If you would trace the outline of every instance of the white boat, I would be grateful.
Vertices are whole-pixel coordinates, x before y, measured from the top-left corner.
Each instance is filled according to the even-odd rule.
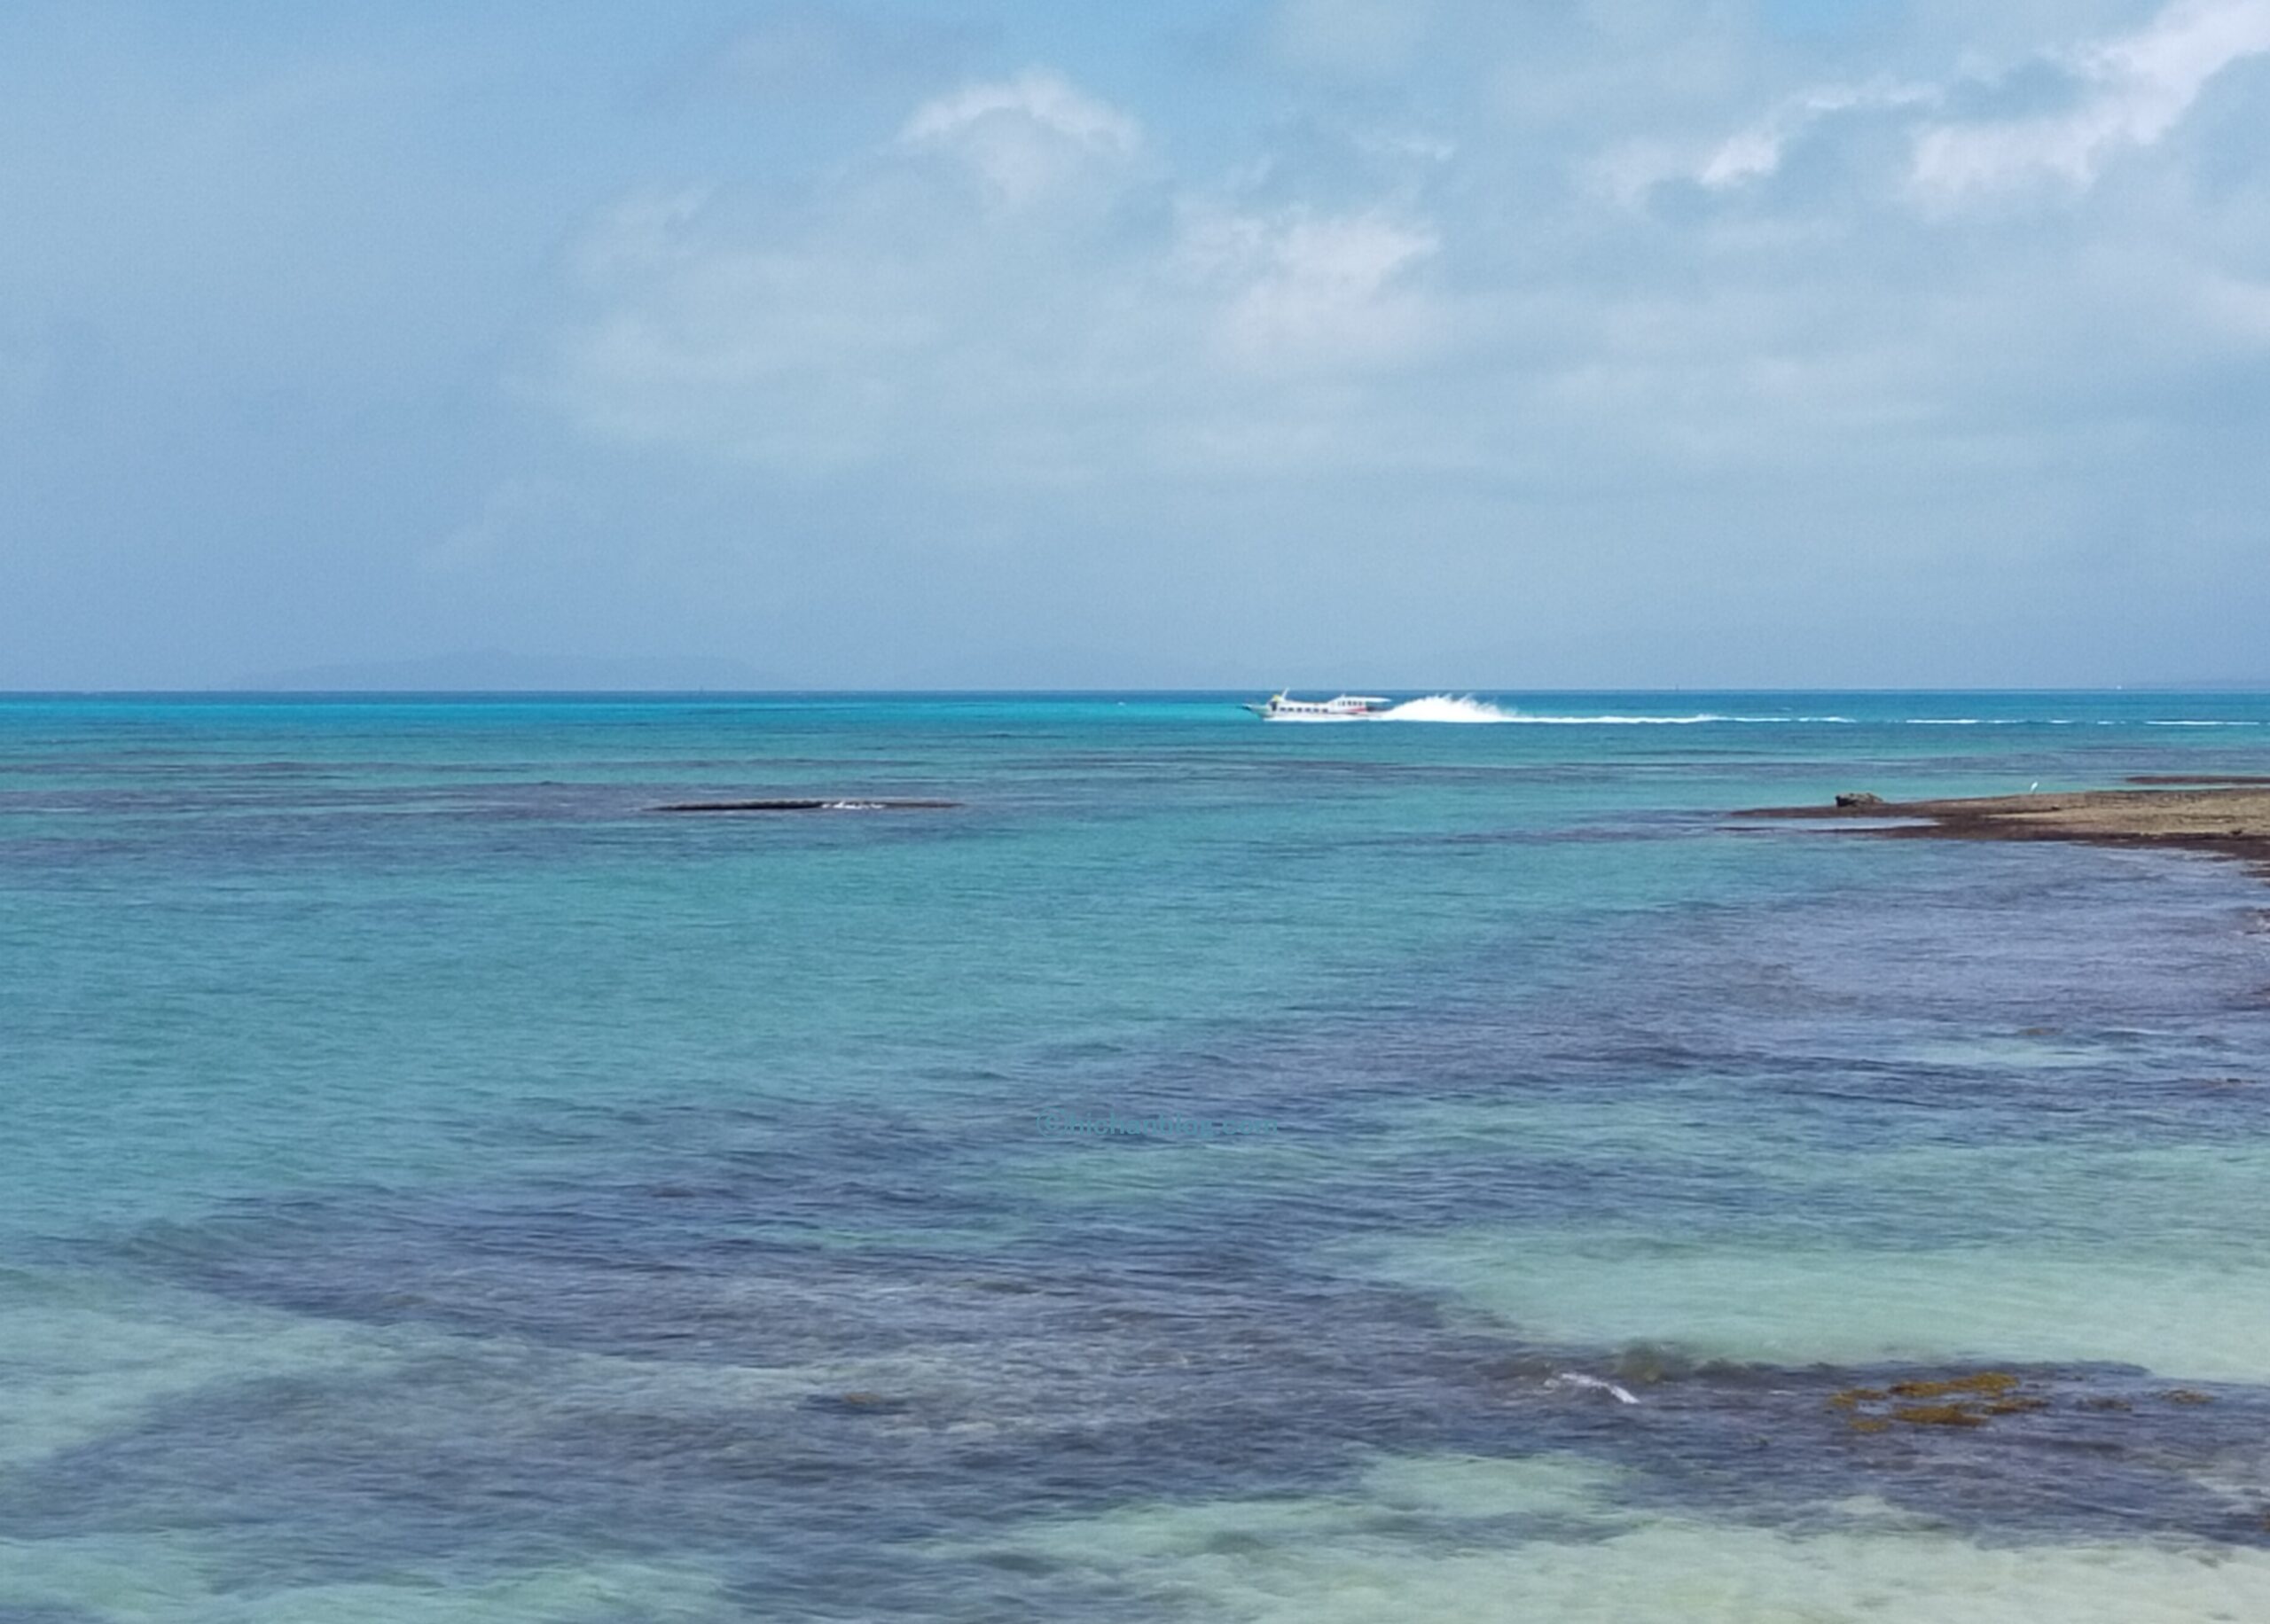
[[[1358,720],[1382,715],[1392,707],[1393,701],[1382,697],[1342,695],[1323,701],[1296,699],[1282,691],[1263,702],[1247,704],[1244,707],[1267,721],[1335,722]]]

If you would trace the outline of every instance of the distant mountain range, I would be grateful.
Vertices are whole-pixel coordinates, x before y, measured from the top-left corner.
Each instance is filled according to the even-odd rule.
[[[339,663],[252,674],[231,684],[236,690],[259,691],[764,691],[794,688],[780,674],[732,660],[696,657],[638,657],[534,656],[485,651],[407,660]]]

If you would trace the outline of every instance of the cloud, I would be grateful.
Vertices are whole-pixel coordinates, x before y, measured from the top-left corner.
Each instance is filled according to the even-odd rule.
[[[2270,344],[2270,281],[2248,279],[2211,271],[2199,280],[2198,297],[2201,310],[2217,330],[2259,344]]]
[[[2270,0],[2178,0],[2141,30],[2063,53],[2061,63],[2079,91],[2078,105],[2063,113],[2020,119],[1940,123],[1924,128],[1915,137],[1912,178],[1917,191],[1931,199],[1946,199],[1998,191],[2047,178],[2086,189],[2119,151],[2156,144],[2180,121],[2211,80],[2238,61],[2270,51]]]
[[[1701,142],[1648,137],[1614,146],[1590,166],[1599,187],[1626,204],[1641,203],[1666,183],[1683,182],[1726,192],[1780,174],[1791,150],[1822,136],[1827,126],[1859,115],[1905,114],[1907,159],[1898,183],[1910,199],[1935,207],[2046,181],[2086,190],[2120,152],[2155,145],[2183,119],[2210,82],[2235,64],[2270,51],[2270,0],[2176,0],[2141,29],[2078,46],[2040,50],[2026,59],[2022,71],[1970,61],[1935,81],[1884,79],[1818,86],[1786,98],[1762,117],[1724,137]],[[1949,111],[1965,103],[2008,101],[2023,88],[2039,96],[2044,80],[2064,105],[2053,113],[1966,116]]]
[[[871,464],[895,449],[935,447],[946,429],[1005,396],[1029,402],[1052,376],[1082,377],[1081,354],[1115,340],[1108,293],[1116,284],[1112,208],[1143,187],[1138,121],[1054,74],[1036,69],[1013,78],[969,83],[917,105],[892,138],[836,165],[798,199],[719,184],[633,191],[592,224],[573,256],[585,307],[529,386],[602,439],[677,448],[821,476]]]
[[[1058,189],[1091,162],[1131,158],[1141,146],[1141,128],[1130,115],[1084,93],[1056,74],[1034,68],[1012,80],[974,83],[922,105],[907,119],[898,139],[906,149],[951,152],[969,162],[999,199],[1012,206],[1026,205]]]
[[[849,226],[830,242],[740,238],[717,204],[676,192],[663,199],[632,197],[599,224],[578,257],[600,308],[572,328],[539,389],[600,437],[641,445],[696,447],[745,459],[832,468],[873,457],[900,399],[920,384],[908,371],[933,349],[938,321],[956,293],[937,272],[910,265]]]
[[[1413,285],[1413,273],[1442,247],[1432,228],[1375,211],[1331,216],[1297,209],[1272,215],[1199,209],[1186,221],[1179,252],[1182,261],[1225,293],[1215,322],[1219,353],[1248,367],[1342,368],[1389,364],[1418,358],[1441,337],[1445,316],[1440,304]]]
[[[1695,178],[1707,188],[1723,188],[1776,173],[1789,146],[1822,121],[1846,113],[1906,108],[1938,101],[1942,91],[1931,85],[1881,82],[1861,85],[1824,87],[1796,97],[1765,121],[1726,140],[1712,151],[1695,171]]]
[[[1056,74],[1036,69],[1014,79],[968,85],[918,105],[891,140],[842,166],[794,210],[723,187],[634,192],[597,223],[574,257],[587,303],[533,386],[595,435],[826,477],[885,462],[951,480],[1083,479],[1113,469],[1204,462],[1230,444],[1306,445],[1316,456],[1363,458],[1364,381],[1436,355],[1452,330],[1451,305],[1429,284],[1441,232],[1407,197],[1322,205],[1249,196],[1243,181],[1194,182],[1147,163],[1137,121]],[[973,178],[985,207],[967,206]]]
[[[1290,547],[1358,560],[1389,534],[1436,558],[1440,582],[1501,569],[1528,646],[1583,640],[1542,605],[1659,582],[1651,601],[1704,603],[1762,633],[1778,613],[1722,588],[1725,580],[1773,579],[1834,656],[1841,639],[1867,644],[1882,597],[1906,593],[1912,627],[1957,571],[2020,603],[2045,574],[2081,581],[2130,526],[2247,481],[2205,463],[2262,416],[2241,364],[2259,355],[2262,199],[2243,170],[2212,188],[2108,189],[2088,207],[1980,223],[1917,206],[1906,170],[1919,129],[2009,114],[2017,96],[2070,93],[2076,54],[2038,46],[1976,67],[1944,27],[1895,52],[1773,58],[1671,98],[1563,97],[1564,123],[1500,98],[1505,57],[1471,69],[1472,102],[1399,105],[1339,87],[1238,128],[1185,121],[1168,99],[1120,105],[1054,66],[940,85],[804,167],[631,193],[591,227],[570,307],[536,379],[595,449],[663,482],[731,493],[769,530],[715,547],[778,561],[802,535],[900,574],[935,567],[981,607],[1092,565],[1101,624],[1130,589],[1180,606],[1191,573],[1160,563],[1218,550],[1225,617],[1266,602]],[[1634,26],[1623,55],[1558,43],[1523,70],[1554,81],[1564,64],[1652,83],[1662,43]],[[1635,167],[1631,207],[1569,181],[1616,136],[1658,143]],[[1411,588],[1433,613],[1468,615],[1463,589]],[[1459,635],[1478,648],[1491,636],[1477,598]],[[1303,615],[1342,589],[1318,583]]]
[[[1616,148],[1593,166],[1593,174],[1607,191],[1626,204],[1643,202],[1656,187],[1676,180],[1691,183],[1710,191],[1726,191],[1776,175],[1790,148],[1815,132],[1817,126],[1841,114],[1893,111],[1935,104],[1945,91],[1934,84],[1880,82],[1821,86],[1789,98],[1761,119],[1726,137],[1695,144],[1643,139]]]
[[[1032,70],[1014,80],[974,84],[922,105],[907,121],[901,137],[912,144],[950,142],[1005,115],[1054,133],[1091,150],[1131,150],[1139,139],[1139,128],[1133,120],[1108,105],[1082,93],[1061,76],[1043,70]]]
[[[1730,137],[1621,152],[1624,197],[1641,202],[1671,179],[1708,196],[1752,191],[1755,207],[1601,209],[1598,193],[1537,184],[1475,133],[1383,144],[1371,113],[1271,129],[1263,144],[1194,161],[1067,74],[1037,67],[919,99],[888,137],[822,171],[801,194],[725,184],[633,193],[595,225],[580,254],[579,308],[544,365],[538,389],[592,435],[817,480],[867,473],[946,489],[1227,477],[1329,480],[1421,467],[1506,481],[1563,482],[1583,468],[1605,487],[1937,455],[2016,468],[2052,434],[2026,421],[2035,406],[2111,399],[2114,386],[2078,363],[2087,334],[2109,327],[2172,339],[2172,324],[2252,332],[2251,282],[2234,272],[2215,293],[2168,301],[2166,277],[2197,288],[2209,266],[2108,253],[2084,269],[2069,242],[1951,243],[1907,205],[1899,168],[1918,119],[1942,122],[1974,82],[1906,76],[1836,81],[1786,96]],[[1765,185],[1840,121],[1867,131],[1868,186]],[[2094,365],[2149,378],[2149,359],[2099,347]]]
[[[0,166],[0,552],[54,559],[49,585],[0,597],[0,644],[15,670],[95,675],[103,647],[137,649],[145,678],[192,674],[192,636],[236,663],[300,660],[346,613],[288,561],[317,539],[346,577],[434,648],[504,635],[530,645],[737,646],[762,618],[806,675],[1025,680],[1059,670],[1004,652],[1037,625],[1075,644],[1284,652],[1514,651],[1539,679],[1753,675],[1978,677],[1967,650],[1918,655],[1913,632],[1960,595],[2034,636],[2091,592],[2121,637],[2154,601],[2189,649],[2178,574],[2237,651],[2260,646],[2270,259],[2261,5],[2137,0],[1865,0],[1843,30],[1777,31],[1749,0],[1265,0],[1188,44],[1144,7],[991,7],[968,29],[904,21],[970,8],[761,0],[731,38],[687,39],[614,8],[567,28],[523,6],[441,37],[407,24],[120,33],[52,6],[0,72],[12,163]],[[2076,634],[2063,666],[2003,664],[2012,677],[2119,676]],[[265,654],[234,641],[249,601],[282,629]],[[374,64],[367,86],[306,72],[308,62]],[[479,388],[505,355],[517,399]],[[1758,652],[1810,637],[1819,663]]]

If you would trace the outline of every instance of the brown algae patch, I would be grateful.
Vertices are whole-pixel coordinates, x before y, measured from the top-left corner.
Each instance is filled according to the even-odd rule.
[[[2200,849],[2260,863],[2270,860],[2270,788],[2257,779],[2138,779],[2148,787],[1892,802],[1870,793],[1849,792],[1836,796],[1832,805],[1746,809],[1736,816],[1796,820],[1841,819],[1856,832],[1891,838],[2078,841],[2107,845]]]
[[[1883,1388],[1852,1387],[1834,1394],[1826,1402],[1829,1409],[1845,1413],[1853,1430],[1868,1433],[1887,1431],[1896,1425],[1969,1428],[1985,1425],[1991,1419],[2048,1409],[2049,1398],[2024,1391],[2021,1378],[2003,1370],[1985,1370],[1945,1378],[1899,1381]]]
[[[2000,1396],[2020,1387],[2020,1378],[2008,1372],[1989,1370],[1956,1378],[1930,1381],[1908,1381],[1893,1384],[1889,1390],[1892,1395],[1904,1398],[1936,1398],[1965,1395]]]
[[[1986,1415],[1962,1404],[1898,1406],[1890,1410],[1890,1420],[1916,1425],[1976,1427],[1986,1425]]]
[[[1976,1428],[2006,1417],[2049,1410],[2055,1406],[2044,1383],[2004,1370],[1986,1370],[1951,1376],[1905,1379],[1874,1387],[1853,1386],[1836,1392],[1825,1401],[1828,1409],[1843,1414],[1854,1432],[1882,1433],[1898,1427]],[[2089,1412],[2132,1412],[2137,1401],[2111,1394],[2085,1393],[2067,1398],[2070,1409]],[[2161,1390],[2155,1395],[2160,1402],[2180,1406],[2203,1406],[2216,1402],[2213,1394],[2195,1388],[2178,1387]]]

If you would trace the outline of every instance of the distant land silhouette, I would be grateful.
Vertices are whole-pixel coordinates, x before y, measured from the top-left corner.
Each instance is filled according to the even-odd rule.
[[[260,691],[759,691],[794,688],[779,672],[723,658],[663,656],[536,656],[482,651],[404,660],[338,663],[251,674],[231,684],[233,690]]]

